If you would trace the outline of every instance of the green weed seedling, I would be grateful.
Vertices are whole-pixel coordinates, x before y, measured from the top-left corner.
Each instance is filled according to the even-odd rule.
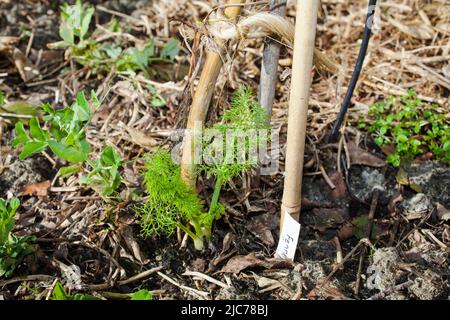
[[[67,53],[79,64],[90,67],[94,73],[109,73],[114,66],[117,73],[132,75],[136,74],[136,72],[141,71],[148,77],[147,67],[152,63],[169,62],[173,62],[179,51],[178,41],[174,39],[169,40],[162,49],[159,55],[156,54],[156,49],[152,38],[143,49],[132,47],[125,49],[116,43],[108,43],[98,42],[88,34],[90,24],[95,11],[92,6],[77,1],[75,5],[64,4],[61,8],[61,21],[59,33],[63,41],[56,43],[54,46],[67,49]],[[112,20],[108,27],[111,32],[120,32],[120,23],[116,20]]]
[[[122,159],[116,150],[110,146],[106,146],[103,150],[99,158],[94,161],[88,160],[87,162],[91,168],[92,168],[87,176],[82,176],[80,179],[80,183],[90,186],[105,197],[109,197],[113,195],[121,184],[121,176],[119,170],[122,165]]]
[[[99,160],[90,160],[91,147],[86,139],[86,130],[100,104],[94,92],[92,90],[90,102],[88,102],[83,92],[78,93],[75,101],[71,106],[58,110],[54,109],[48,104],[40,105],[45,117],[42,125],[36,116],[29,120],[29,127],[27,131],[23,123],[18,122],[15,127],[16,138],[11,142],[14,147],[23,147],[18,157],[22,160],[35,154],[43,152],[48,148],[59,158],[73,164],[59,169],[59,176],[66,177],[81,171],[85,168],[89,174],[81,179],[80,183],[88,185],[105,197],[111,197],[121,184],[121,178],[119,172],[122,162],[119,154],[110,146],[106,146],[102,151]]]
[[[51,300],[103,300],[92,295],[82,293],[72,294],[67,293],[60,281],[57,281],[52,291]],[[152,300],[153,298],[151,292],[145,289],[143,289],[133,293],[127,294],[122,294],[126,299],[133,300]]]
[[[0,276],[10,277],[26,255],[34,251],[33,246],[29,244],[34,241],[33,237],[24,236],[20,237],[16,237],[12,232],[15,225],[15,214],[20,205],[19,199],[13,198],[8,202],[2,198],[0,198]]]
[[[180,175],[180,166],[174,163],[169,152],[164,150],[159,150],[146,161],[146,170],[144,176],[145,185],[149,195],[148,199],[144,206],[137,211],[141,219],[142,232],[144,236],[164,234],[170,236],[178,227],[188,234],[193,240],[196,249],[200,250],[204,249],[204,240],[210,238],[213,222],[224,214],[224,208],[219,202],[219,198],[222,188],[229,180],[258,165],[257,159],[249,156],[251,137],[244,138],[244,143],[239,139],[240,134],[259,129],[267,129],[267,116],[261,106],[255,102],[253,95],[250,90],[242,87],[233,97],[230,109],[223,114],[221,121],[212,128],[205,131],[205,136],[210,137],[219,132],[218,138],[212,142],[208,139],[202,144],[203,154],[209,154],[211,144],[216,151],[218,145],[223,149],[225,144],[233,147],[227,147],[221,162],[213,160],[200,166],[200,173],[206,173],[215,178],[215,185],[210,207],[208,211],[204,213],[201,201],[193,190],[185,184]]]
[[[450,164],[450,132],[449,121],[444,114],[440,114],[437,110],[436,106],[425,103],[418,98],[414,90],[410,89],[406,95],[402,97],[398,104],[393,97],[388,97],[386,101],[378,102],[370,106],[369,113],[369,120],[360,119],[358,127],[364,129],[373,134],[375,143],[380,147],[391,146],[395,149],[388,155],[386,161],[396,167],[400,166],[403,162],[411,161],[415,157],[426,152],[431,152],[435,158]]]
[[[78,294],[71,295],[66,292],[62,284],[58,281],[57,281],[53,289],[51,297],[51,300],[102,300],[92,295],[78,293]]]
[[[22,160],[34,154],[42,152],[48,147],[60,158],[71,163],[76,163],[86,161],[91,150],[86,138],[86,128],[93,116],[93,111],[97,109],[99,105],[98,99],[93,91],[91,94],[91,103],[94,110],[91,110],[83,92],[79,92],[74,103],[70,106],[60,110],[56,110],[48,104],[42,104],[41,109],[45,114],[44,119],[49,125],[49,130],[43,130],[37,116],[29,120],[29,132],[26,131],[23,123],[17,123],[15,127],[16,137],[12,143],[14,147],[24,145],[19,157]]]

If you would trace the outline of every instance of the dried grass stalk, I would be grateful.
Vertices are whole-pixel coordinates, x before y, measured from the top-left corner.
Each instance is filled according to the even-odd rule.
[[[283,17],[276,14],[265,12],[260,12],[244,18],[236,23],[220,19],[212,19],[208,28],[209,32],[216,41],[221,41],[237,39],[258,39],[274,35],[278,36],[280,40],[290,46],[292,46],[294,41],[295,27],[292,23]],[[314,49],[314,64],[322,70],[334,73],[339,71],[338,65],[324,54],[317,49]]]

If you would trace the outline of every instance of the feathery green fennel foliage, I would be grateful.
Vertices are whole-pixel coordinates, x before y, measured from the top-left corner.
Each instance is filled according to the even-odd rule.
[[[146,237],[154,234],[171,236],[178,226],[187,232],[195,241],[199,241],[202,237],[202,225],[200,218],[202,215],[202,204],[197,196],[182,180],[180,174],[180,166],[174,163],[169,152],[159,148],[146,162],[146,169],[144,177],[144,183],[149,195],[147,202],[137,211],[141,219],[142,235]],[[195,234],[189,231],[189,227],[184,225],[186,221],[191,222],[195,230]]]
[[[266,130],[261,137],[257,131],[263,129],[268,129],[268,121],[266,113],[254,99],[252,92],[247,88],[241,87],[233,97],[230,110],[224,112],[221,121],[210,129],[206,129],[202,138],[202,154],[206,163],[199,166],[199,173],[206,173],[215,177],[215,185],[210,207],[207,212],[203,212],[201,201],[192,189],[184,183],[180,175],[180,166],[174,163],[168,151],[159,150],[147,160],[144,178],[145,185],[149,195],[147,202],[138,211],[141,221],[142,232],[144,236],[155,235],[172,235],[178,226],[193,239],[195,247],[200,250],[203,248],[203,241],[210,238],[213,222],[221,217],[225,212],[224,206],[219,201],[220,193],[223,187],[229,180],[258,165],[257,154],[251,155],[252,147],[267,137]],[[222,158],[216,156],[222,154]]]
[[[221,121],[212,127],[212,131],[220,134],[216,135],[212,144],[215,145],[214,151],[219,150],[219,158],[217,162],[214,154],[205,161],[200,170],[215,177],[215,186],[210,208],[210,213],[223,210],[218,202],[219,195],[223,186],[230,180],[259,165],[258,150],[262,145],[268,142],[269,126],[269,121],[267,113],[255,99],[254,95],[250,88],[241,86],[233,96],[231,102],[231,108],[223,113]],[[209,148],[207,144],[211,141],[204,141],[205,145],[203,154],[208,153],[204,151]],[[205,135],[209,135],[206,131]]]

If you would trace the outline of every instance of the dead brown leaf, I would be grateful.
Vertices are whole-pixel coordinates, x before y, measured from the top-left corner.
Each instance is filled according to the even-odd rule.
[[[338,230],[337,236],[341,242],[346,240],[352,237],[353,235],[353,229],[354,227],[352,223],[350,222],[348,222],[344,224],[339,231]]]
[[[352,164],[358,165],[362,165],[372,167],[383,167],[386,165],[385,161],[366,151],[361,148],[354,143],[349,141],[348,146],[348,150],[350,158]]]
[[[313,300],[348,300],[348,299],[340,290],[333,286],[329,283],[327,283],[323,285],[319,285],[310,291],[306,296],[308,299]]]
[[[147,261],[143,255],[140,249],[140,247],[138,243],[134,237],[132,228],[128,225],[126,225],[120,228],[120,234],[125,243],[127,247],[132,253],[133,255],[140,263],[145,264]]]
[[[450,220],[450,210],[445,207],[439,203],[437,203],[436,206],[437,211],[437,215],[440,220],[446,221]]]
[[[273,258],[263,259],[258,258],[253,254],[249,254],[245,256],[236,256],[230,259],[226,265],[222,269],[220,272],[229,273],[234,273],[236,274],[247,268],[262,267],[267,269],[284,268],[292,268],[293,266],[292,262],[284,259]]]
[[[33,65],[28,59],[19,49],[15,48],[14,49],[12,53],[12,58],[17,70],[19,73],[23,81],[26,82],[31,79],[37,76],[39,73],[34,67]]]
[[[22,196],[32,196],[32,195],[40,197],[45,197],[48,195],[48,191],[51,185],[50,179],[42,182],[29,184],[26,186],[20,194]]]
[[[426,24],[421,21],[417,21],[409,23],[408,25],[404,24],[399,21],[395,19],[390,18],[389,17],[388,22],[396,27],[402,32],[412,37],[423,40],[428,40],[433,38],[434,36],[434,32],[433,28],[429,25]]]
[[[335,187],[334,189],[330,191],[330,197],[332,200],[336,200],[341,199],[345,197],[347,192],[346,185],[343,177],[341,173],[336,172],[332,174],[329,177]]]
[[[250,255],[242,256],[236,256],[231,258],[226,265],[222,268],[221,272],[228,273],[236,273],[236,274],[247,268],[252,267],[259,267],[263,265],[264,265],[264,261],[254,256],[253,254],[248,254]]]
[[[128,126],[124,125],[124,126],[126,130],[129,134],[131,138],[132,142],[143,147],[154,147],[158,145],[158,141],[150,136],[138,130]]]
[[[206,263],[204,259],[198,258],[191,263],[192,268],[196,271],[203,272],[204,272],[206,265]]]
[[[349,219],[349,214],[347,208],[314,208],[312,211],[313,219],[314,223],[311,227],[323,233],[327,228],[335,228],[342,224]]]
[[[260,239],[265,244],[269,246],[273,246],[276,244],[269,226],[269,221],[267,221],[267,215],[263,214],[252,218],[248,224],[247,225],[247,229],[253,234]]]

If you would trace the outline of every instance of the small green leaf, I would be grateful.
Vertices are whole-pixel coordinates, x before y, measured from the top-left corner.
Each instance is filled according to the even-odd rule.
[[[34,117],[29,121],[30,131],[31,137],[35,138],[37,140],[41,141],[45,141],[47,137],[45,133],[43,131],[40,126],[39,121],[36,117]]]
[[[122,52],[122,48],[118,46],[113,44],[111,44],[103,46],[103,50],[105,51],[109,58],[114,59],[114,60],[119,58],[119,57]]]
[[[151,292],[145,289],[142,289],[132,294],[131,299],[132,300],[152,300],[153,298]]]
[[[58,172],[58,175],[64,178],[68,177],[74,174],[75,173],[79,172],[83,169],[82,168],[81,166],[74,165],[72,166],[68,166],[60,168]]]
[[[82,294],[78,293],[78,294],[73,295],[70,300],[101,300],[101,299],[92,295],[86,294]]]
[[[64,41],[67,45],[74,45],[74,32],[72,28],[66,23],[62,23],[59,30],[59,34]]]
[[[169,58],[172,62],[178,54],[180,50],[178,41],[175,39],[170,39],[164,46],[161,52],[161,58]]]
[[[14,212],[19,208],[20,204],[20,200],[18,198],[14,197],[12,198],[11,199],[9,203],[10,209],[10,210]]]
[[[76,121],[86,121],[90,120],[91,114],[91,113],[88,102],[83,92],[81,90],[77,95],[76,104],[73,105],[74,119]]]
[[[15,126],[16,137],[12,142],[12,146],[15,147],[19,145],[27,142],[32,139],[28,136],[28,135],[25,130],[22,122],[17,122]]]
[[[100,104],[100,103],[97,96],[95,91],[93,90],[91,90],[90,94],[91,102],[93,106],[93,109],[96,110],[99,108]]]
[[[19,159],[22,160],[34,154],[44,151],[47,146],[47,142],[43,141],[32,141],[34,142],[29,142],[25,144],[23,149],[22,151],[19,155]]]
[[[106,146],[102,152],[100,159],[103,164],[111,166],[117,166],[119,165],[121,161],[121,157],[120,156],[114,148],[110,146]]]
[[[62,285],[58,280],[55,285],[52,294],[52,300],[69,300],[67,295]]]
[[[87,32],[88,31],[91,20],[92,17],[94,13],[94,9],[93,7],[89,7],[84,11],[84,15],[82,16],[81,23],[80,38],[83,39]]]
[[[57,142],[53,140],[49,140],[48,144],[51,150],[59,157],[64,160],[74,163],[85,161],[87,158],[87,154],[72,147]]]

